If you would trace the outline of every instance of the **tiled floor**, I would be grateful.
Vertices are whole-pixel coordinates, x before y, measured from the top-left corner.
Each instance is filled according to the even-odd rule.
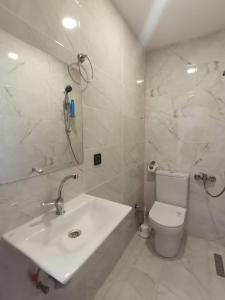
[[[220,300],[225,299],[225,278],[218,277],[215,272],[213,253],[219,253],[223,255],[225,262],[225,249],[216,242],[211,242],[189,236],[178,258],[174,259],[163,259],[154,254],[150,240],[145,241],[136,235],[131,242],[121,258],[97,294],[94,300]]]

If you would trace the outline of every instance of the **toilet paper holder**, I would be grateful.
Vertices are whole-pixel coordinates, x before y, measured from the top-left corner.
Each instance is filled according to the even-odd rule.
[[[152,161],[148,164],[147,169],[147,171],[151,173],[155,173],[156,172],[158,168],[158,163],[157,165],[156,161]]]

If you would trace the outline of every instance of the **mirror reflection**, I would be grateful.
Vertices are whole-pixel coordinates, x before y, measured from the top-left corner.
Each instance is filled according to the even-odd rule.
[[[83,158],[82,131],[82,101],[79,71],[75,68],[69,74],[67,64],[41,50],[36,48],[1,29],[0,30],[0,139],[0,164],[1,168],[0,173],[0,184],[14,181],[32,176],[41,171],[45,173],[59,169],[68,167],[82,162]],[[70,86],[71,90],[67,93],[64,88]]]

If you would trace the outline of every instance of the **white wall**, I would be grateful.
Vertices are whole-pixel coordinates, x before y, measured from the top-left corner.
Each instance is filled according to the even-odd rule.
[[[205,171],[211,175],[217,176],[217,183],[209,188],[212,193],[218,193],[223,187],[225,183],[225,177],[224,173],[225,167],[225,141],[224,137],[225,123],[225,78],[221,75],[225,69],[225,31],[202,38],[191,40],[187,42],[156,50],[149,53],[148,57],[146,81],[145,126],[145,163],[156,160],[163,169],[175,170],[189,172],[191,177],[188,223],[188,233],[214,240],[219,238],[224,244],[225,234],[225,194],[219,198],[213,199],[205,195],[202,185],[195,182],[192,175],[197,172]],[[146,203],[152,202],[154,197],[154,177],[145,175],[145,199]],[[194,64],[197,70],[194,74],[187,74],[188,64]]]
[[[74,169],[80,174],[77,182],[69,182],[65,188],[65,200],[84,191],[97,196],[132,205],[136,202],[142,202],[143,196],[143,161],[144,139],[144,91],[143,86],[136,86],[136,80],[144,78],[145,57],[144,52],[134,36],[108,0],[99,0],[79,1],[80,5],[72,0],[61,1],[57,0],[42,1],[36,0],[30,1],[2,0],[0,10],[7,8],[15,15],[9,22],[16,21],[16,17],[20,17],[23,21],[31,26],[31,31],[26,32],[28,39],[36,40],[33,36],[33,29],[43,33],[50,53],[55,52],[60,56],[59,48],[52,50],[52,41],[56,40],[64,44],[72,53],[76,54],[80,51],[87,53],[94,64],[94,82],[90,85],[83,98],[84,128],[84,164]],[[58,183],[64,175],[72,172],[72,170],[65,170],[56,173],[10,184],[0,186],[0,235],[41,213],[40,202],[56,198]],[[5,248],[0,245],[0,296],[1,300],[26,300],[22,292],[28,288],[28,283],[22,280],[25,276],[23,266],[17,265],[17,272],[22,272],[21,280],[14,277],[11,284],[20,288],[11,289],[10,282],[11,273],[7,272],[9,264],[13,264],[13,258],[6,260]],[[65,16],[71,16],[79,20],[80,24],[79,32],[66,32],[61,25],[61,18]],[[93,167],[93,153],[102,152],[102,165],[98,167]],[[33,294],[27,294],[28,299],[33,299]]]

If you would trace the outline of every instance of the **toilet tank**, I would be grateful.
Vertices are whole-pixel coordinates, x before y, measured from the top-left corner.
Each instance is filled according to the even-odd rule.
[[[186,208],[187,207],[187,203],[189,190],[189,174],[158,170],[156,173],[156,201],[162,202]]]

